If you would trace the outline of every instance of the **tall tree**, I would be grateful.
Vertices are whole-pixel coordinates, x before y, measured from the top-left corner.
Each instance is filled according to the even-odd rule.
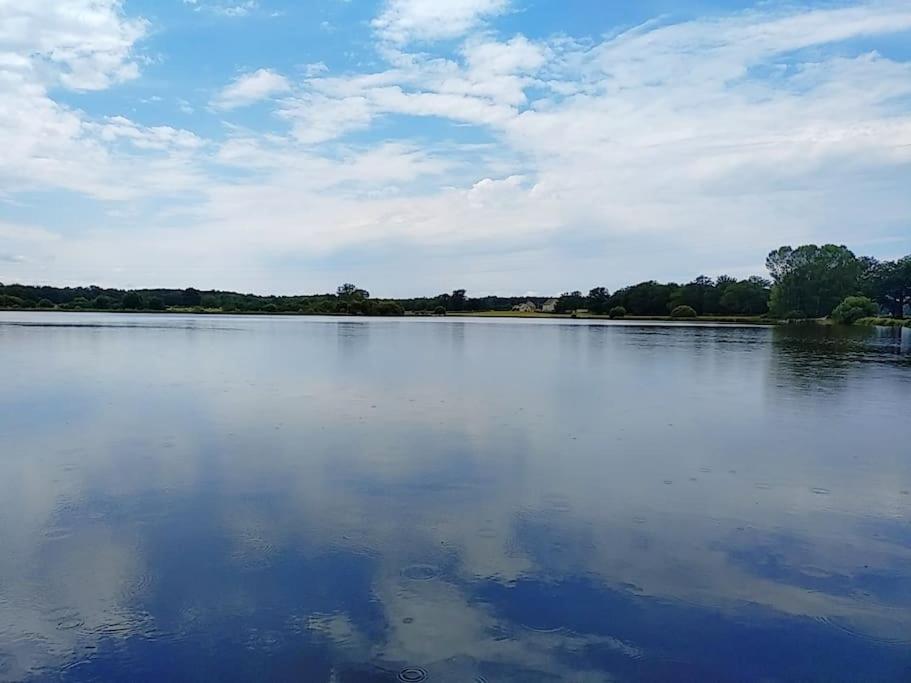
[[[587,299],[587,307],[590,312],[594,314],[606,314],[609,310],[610,294],[607,288],[603,287],[596,287],[590,290]]]
[[[201,292],[193,288],[188,288],[183,291],[181,299],[181,303],[183,306],[192,307],[200,306],[202,302]]]
[[[559,298],[555,308],[557,313],[570,313],[576,311],[584,306],[585,298],[580,291],[576,290],[575,291],[563,293]]]
[[[887,261],[875,263],[867,272],[866,280],[869,293],[876,302],[889,309],[893,316],[899,318],[904,318],[904,307],[911,304],[911,255],[895,261]]]
[[[450,296],[449,304],[450,310],[456,311],[460,311],[464,310],[466,302],[466,289],[455,289]]]
[[[778,315],[785,315],[792,311],[800,311],[811,317],[827,316],[846,297],[858,292],[861,285],[860,281],[863,265],[847,247],[829,244],[823,246],[803,245],[795,249],[786,246],[772,252],[767,256],[766,264],[774,282],[770,305],[772,312]]]
[[[143,306],[143,301],[140,295],[134,291],[130,291],[123,296],[122,303],[122,307],[125,309],[141,309]]]

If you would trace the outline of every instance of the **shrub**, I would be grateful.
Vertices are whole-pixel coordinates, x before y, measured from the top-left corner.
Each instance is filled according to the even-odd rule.
[[[384,316],[404,316],[404,310],[402,306],[396,302],[386,301],[378,302],[375,308],[375,315]]]
[[[873,301],[866,297],[860,296],[848,296],[832,312],[831,317],[837,322],[844,324],[852,324],[863,318],[876,316],[878,312],[878,307]]]
[[[674,308],[671,312],[671,317],[676,318],[693,318],[697,317],[697,313],[695,309],[687,305],[679,305]]]
[[[611,308],[609,312],[609,316],[611,319],[622,318],[626,316],[627,310],[622,306],[617,305]]]
[[[437,315],[444,315],[446,314],[446,310],[442,305],[438,306],[434,309],[434,314]]]
[[[47,309],[54,308],[54,303],[48,299],[44,298],[38,302],[38,307]]]
[[[790,310],[782,317],[787,320],[804,320],[808,317],[805,312],[798,310]]]

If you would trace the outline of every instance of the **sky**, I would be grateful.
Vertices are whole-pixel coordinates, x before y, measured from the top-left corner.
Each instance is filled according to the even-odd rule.
[[[858,253],[889,259],[911,253],[911,1],[747,3],[735,0],[312,0],[0,0],[0,283],[200,288],[283,294],[333,291],[339,283],[351,281],[379,296],[412,296],[466,288],[470,294],[548,294],[655,279],[685,282],[700,274],[763,275],[765,254],[783,244],[842,242]]]

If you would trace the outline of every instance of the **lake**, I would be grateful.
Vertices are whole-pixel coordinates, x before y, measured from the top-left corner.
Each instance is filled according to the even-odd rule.
[[[911,668],[911,331],[793,326],[779,328],[503,319],[384,319],[33,313],[0,314],[0,680],[544,681],[908,681]]]

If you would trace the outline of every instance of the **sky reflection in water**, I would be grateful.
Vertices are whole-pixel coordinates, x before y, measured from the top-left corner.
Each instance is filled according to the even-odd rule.
[[[292,679],[314,681],[394,681],[406,666],[434,681],[771,680],[906,680],[911,674],[911,461],[908,457],[911,348],[909,331],[669,326],[475,320],[387,320],[31,314],[0,314],[0,680],[169,679]]]

